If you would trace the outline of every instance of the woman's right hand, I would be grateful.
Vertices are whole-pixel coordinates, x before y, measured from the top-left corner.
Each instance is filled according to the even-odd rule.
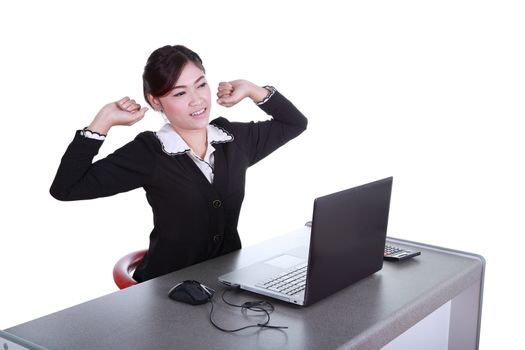
[[[134,124],[142,119],[148,109],[147,107],[142,107],[134,100],[124,96],[121,100],[109,103],[102,108],[97,114],[92,122],[88,127],[90,131],[105,135],[106,135],[112,126],[119,125],[125,125],[129,126]]]

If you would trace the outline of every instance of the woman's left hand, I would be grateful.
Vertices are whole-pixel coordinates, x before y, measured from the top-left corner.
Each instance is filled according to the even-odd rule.
[[[217,103],[225,107],[231,107],[247,97],[251,98],[254,102],[258,102],[262,100],[267,96],[268,92],[266,89],[256,85],[246,80],[236,80],[228,82],[223,82],[219,83],[217,95],[218,97]]]

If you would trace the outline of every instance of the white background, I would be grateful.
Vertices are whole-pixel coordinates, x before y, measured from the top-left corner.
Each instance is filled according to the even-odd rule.
[[[310,119],[307,132],[249,170],[245,201],[238,230],[245,246],[295,228],[310,219],[313,197],[392,175],[394,182],[389,231],[392,236],[478,253],[487,259],[481,342],[481,349],[510,348],[520,340],[520,324],[509,319],[524,312],[523,292],[520,287],[524,222],[523,128],[525,81],[525,11],[521,1],[401,1],[317,2],[175,1],[159,2],[105,1],[102,5],[91,2],[22,1],[0,5],[1,192],[0,259],[0,329],[4,329],[117,290],[110,272],[119,256],[147,246],[153,219],[142,189],[105,199],[64,203],[55,200],[47,193],[63,152],[77,129],[87,125],[102,105],[128,95],[143,102],[141,75],[146,59],[154,49],[167,44],[184,44],[201,54],[212,87],[222,80],[245,78],[260,84],[273,84]],[[113,128],[99,155],[105,156],[144,130],[157,130],[162,124],[162,116],[149,111],[144,120],[135,126]],[[265,118],[249,101],[228,110],[215,104],[211,114],[241,121]]]

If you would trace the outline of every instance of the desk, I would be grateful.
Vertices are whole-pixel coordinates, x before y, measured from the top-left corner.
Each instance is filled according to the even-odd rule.
[[[208,319],[211,305],[191,306],[170,300],[166,293],[175,283],[187,279],[198,280],[217,290],[214,319],[224,327],[235,328],[254,322],[254,318],[244,319],[238,309],[225,306],[219,296],[224,289],[217,280],[218,276],[231,270],[278,254],[308,241],[309,229],[305,227],[293,232],[251,247],[187,268],[11,328],[7,331],[51,349],[231,349],[347,349],[395,349],[418,341],[417,333],[423,333],[425,342],[438,331],[418,331],[418,325],[430,318],[430,327],[441,324],[445,346],[451,349],[474,349],[478,347],[484,268],[484,260],[480,256],[389,238],[390,242],[406,247],[416,247],[422,251],[422,256],[400,263],[385,262],[382,270],[335,294],[308,307],[300,307],[273,300],[276,310],[271,317],[271,324],[289,326],[286,330],[258,330],[254,328],[232,334],[220,332],[211,326]],[[247,292],[226,294],[233,303],[259,298]],[[416,345],[407,348],[433,348],[428,344],[423,347]]]

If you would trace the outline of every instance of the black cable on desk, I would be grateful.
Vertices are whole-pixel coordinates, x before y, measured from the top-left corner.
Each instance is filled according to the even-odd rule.
[[[221,295],[221,299],[228,305],[235,307],[239,307],[243,313],[246,313],[248,310],[256,312],[260,312],[266,314],[267,318],[264,323],[259,323],[250,325],[235,329],[226,329],[216,324],[213,320],[212,316],[214,309],[214,305],[213,298],[210,298],[211,308],[209,318],[212,325],[216,328],[224,332],[229,332],[231,333],[254,327],[277,329],[285,329],[289,327],[283,326],[275,326],[269,325],[270,319],[270,313],[274,311],[274,305],[267,301],[250,301],[246,302],[241,305],[237,305],[230,302],[225,299],[225,293],[230,289],[225,289]]]

